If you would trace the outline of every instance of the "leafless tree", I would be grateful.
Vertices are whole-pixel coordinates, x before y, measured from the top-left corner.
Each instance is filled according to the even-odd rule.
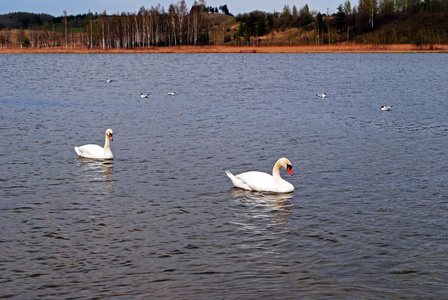
[[[67,12],[65,9],[63,12],[64,19],[63,17],[64,28],[65,36],[64,34],[65,42],[65,47],[67,50],[68,46],[68,31],[67,16]]]
[[[143,42],[143,46],[146,44],[149,49],[150,46],[151,32],[150,19],[150,15],[148,11],[149,10],[144,9],[142,16],[143,38],[142,36]]]
[[[183,35],[184,21],[187,14],[187,6],[185,1],[184,0],[180,0],[175,7],[176,14],[178,19],[177,22],[178,29],[179,35],[179,44],[182,45],[183,43]]]
[[[155,44],[157,46],[159,46],[159,27],[160,11],[159,13],[160,8],[160,4],[155,8],[151,7],[151,22],[154,40],[153,39],[153,44]]]
[[[140,17],[140,12],[138,15],[134,13],[133,15],[134,31],[133,30],[134,35],[133,42],[134,40],[133,47],[137,46],[141,46],[140,41],[141,43],[140,28],[140,21],[139,23]]]
[[[177,33],[178,26],[176,25],[177,19],[178,21],[176,10],[174,5],[172,3],[169,8],[169,18],[167,18],[168,23],[169,37],[169,43],[171,46],[171,38],[173,39],[174,45],[177,45],[178,31]]]
[[[197,3],[199,2],[195,1],[190,11],[190,15],[189,16],[191,20],[192,36],[192,44],[196,46],[198,42],[200,30],[201,28],[202,15],[201,6]]]
[[[103,50],[106,49],[106,38],[105,23],[107,20],[107,15],[105,10],[102,15],[99,16],[98,21],[99,24],[101,28],[101,34],[100,32],[101,38],[100,37],[101,42],[101,46]]]

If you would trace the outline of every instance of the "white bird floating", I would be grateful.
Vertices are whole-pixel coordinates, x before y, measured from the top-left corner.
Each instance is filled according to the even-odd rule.
[[[141,98],[148,98],[149,94],[145,94],[141,93],[140,97],[141,95]]]
[[[317,94],[318,97],[325,98],[326,97],[326,93],[321,93],[323,94]]]
[[[381,110],[384,111],[389,111],[391,108],[391,106],[381,106]]]
[[[112,129],[107,129],[105,135],[105,143],[104,148],[98,145],[93,144],[89,144],[77,147],[74,147],[75,150],[78,155],[78,156],[86,158],[103,159],[113,159],[114,157],[110,147],[110,141],[113,141],[113,133]]]
[[[292,184],[281,178],[280,174],[280,170],[282,167],[288,170],[291,176],[293,175],[291,162],[286,158],[280,158],[275,164],[272,171],[272,175],[263,172],[255,171],[251,171],[239,174],[235,176],[230,171],[226,170],[226,173],[236,188],[240,188],[245,190],[262,192],[281,193],[289,193],[294,191],[294,187]]]
[[[168,95],[173,96],[177,95],[176,94],[175,92],[169,92]]]
[[[110,83],[114,80],[110,79],[105,80],[109,83]]]

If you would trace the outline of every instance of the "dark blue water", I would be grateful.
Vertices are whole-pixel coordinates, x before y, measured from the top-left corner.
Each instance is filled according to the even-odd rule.
[[[448,84],[448,54],[163,54],[23,55],[0,55],[0,297],[57,299],[68,298],[296,298],[321,299],[444,298],[448,293]],[[227,168],[235,174],[251,170],[270,172],[275,161],[284,156],[292,160],[294,177],[282,170],[281,175],[297,188],[292,195],[271,195],[235,190],[224,172]],[[90,143],[103,145],[106,128],[114,129],[114,140],[111,145],[115,158],[111,163],[78,158],[72,147]],[[380,111],[381,105],[392,105],[392,111]],[[324,100],[315,96],[323,91],[328,95]],[[141,92],[151,94],[148,99],[140,99]],[[169,91],[176,91],[177,96],[167,96]]]

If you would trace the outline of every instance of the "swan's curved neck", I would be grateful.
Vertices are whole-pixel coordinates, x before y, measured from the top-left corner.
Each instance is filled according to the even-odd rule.
[[[277,161],[274,166],[272,171],[272,175],[274,178],[278,178],[281,179],[280,172],[280,170],[282,166],[280,162],[281,161]]]
[[[104,149],[110,149],[110,139],[108,135],[106,133],[105,136],[105,142]]]

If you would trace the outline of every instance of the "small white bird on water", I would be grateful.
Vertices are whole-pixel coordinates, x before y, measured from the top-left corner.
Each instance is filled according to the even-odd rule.
[[[77,147],[74,147],[74,149],[78,155],[78,156],[86,158],[103,159],[113,159],[114,157],[110,147],[110,141],[113,141],[113,133],[112,129],[107,129],[105,135],[105,143],[104,147],[102,147],[98,145],[93,144],[89,144]]]
[[[149,94],[145,94],[141,93],[140,97],[141,95],[141,98],[148,98]]]
[[[326,93],[321,93],[323,94],[317,94],[318,97],[325,98],[326,97]]]
[[[391,108],[391,106],[381,106],[381,110],[384,111],[389,111]]]
[[[175,92],[169,92],[168,95],[173,96],[177,95],[176,94]]]
[[[114,80],[110,79],[105,80],[109,83],[110,83]]]

